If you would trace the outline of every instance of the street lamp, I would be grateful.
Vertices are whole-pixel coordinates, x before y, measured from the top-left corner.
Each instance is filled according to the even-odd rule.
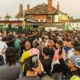
[[[24,23],[24,28],[26,25],[25,19],[25,15],[24,4],[24,0],[20,0],[22,1],[23,9],[22,13],[23,17],[22,16]]]

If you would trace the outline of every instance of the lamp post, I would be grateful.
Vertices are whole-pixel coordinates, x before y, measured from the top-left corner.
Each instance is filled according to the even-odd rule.
[[[25,11],[23,9],[23,17],[24,23],[24,27],[26,27],[26,23],[25,18],[26,20],[25,15]]]
[[[26,27],[25,16],[24,4],[24,0],[22,0],[23,10],[22,15],[23,15],[24,27]]]

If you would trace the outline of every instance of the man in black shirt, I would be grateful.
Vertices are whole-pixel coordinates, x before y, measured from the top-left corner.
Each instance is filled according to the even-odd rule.
[[[40,60],[42,64],[44,71],[47,75],[51,76],[51,68],[52,60],[49,53],[50,51],[51,50],[47,47],[44,47],[43,50],[43,52],[41,56],[40,55]]]
[[[8,47],[14,47],[14,43],[15,39],[12,32],[10,30],[8,37]]]

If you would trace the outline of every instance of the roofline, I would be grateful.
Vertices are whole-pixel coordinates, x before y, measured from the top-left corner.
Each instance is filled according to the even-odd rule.
[[[27,15],[55,15],[55,13],[53,14],[52,12],[51,14],[49,13],[45,14],[24,14]]]

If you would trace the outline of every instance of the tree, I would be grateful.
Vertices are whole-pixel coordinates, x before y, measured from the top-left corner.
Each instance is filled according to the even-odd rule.
[[[8,12],[5,16],[5,18],[10,19],[11,17],[12,16],[8,15]]]

